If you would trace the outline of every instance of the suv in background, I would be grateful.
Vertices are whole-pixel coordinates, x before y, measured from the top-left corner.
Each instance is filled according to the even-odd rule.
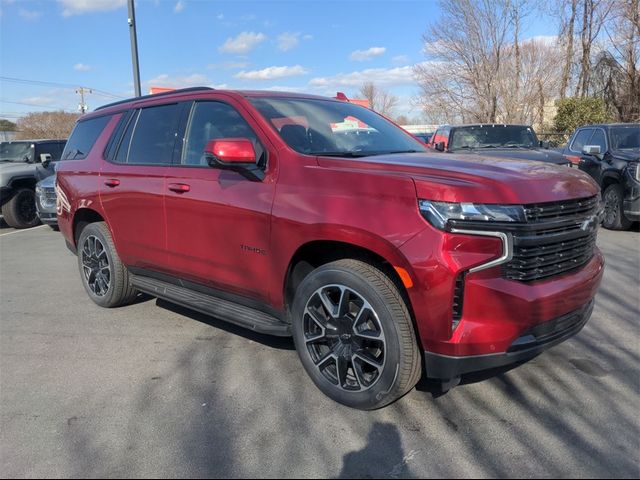
[[[596,245],[599,215],[598,186],[584,172],[542,163],[489,159],[479,162],[468,155],[434,155],[408,133],[369,109],[347,102],[292,93],[219,91],[206,88],[194,88],[119,102],[82,116],[74,129],[57,170],[58,225],[72,251],[76,252],[81,281],[89,297],[101,307],[116,307],[131,302],[141,291],[265,334],[293,337],[302,364],[316,385],[330,398],[354,408],[373,409],[389,404],[412,389],[425,370],[427,376],[442,380],[445,389],[455,384],[462,374],[526,360],[578,333],[587,322],[603,272],[603,258]]]
[[[600,185],[604,207],[603,226],[608,229],[621,230],[629,229],[633,222],[640,221],[640,124],[609,124],[584,126],[577,129],[572,135],[563,152],[566,158],[571,162],[572,166],[588,173]]]
[[[25,140],[18,141],[0,142],[0,202],[2,214],[6,223],[13,228],[28,228],[37,225],[39,221],[36,209],[35,192],[36,182],[54,173],[51,163],[59,160],[67,140]]]
[[[486,124],[452,126],[448,125],[439,127],[432,136],[428,146],[436,151],[457,153],[472,152],[483,157],[516,159],[521,160],[533,160],[568,166],[569,164],[560,152],[550,150],[547,143],[539,141],[532,127],[525,125]]]

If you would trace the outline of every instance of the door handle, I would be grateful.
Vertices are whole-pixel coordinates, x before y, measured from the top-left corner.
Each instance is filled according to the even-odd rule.
[[[179,193],[185,193],[190,191],[190,185],[186,184],[178,183],[171,183],[168,185],[168,189],[174,192]]]
[[[105,185],[112,188],[116,187],[120,185],[120,180],[116,179],[108,179],[104,181],[104,183]]]

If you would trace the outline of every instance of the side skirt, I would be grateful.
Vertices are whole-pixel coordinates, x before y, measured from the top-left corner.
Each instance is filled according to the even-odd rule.
[[[154,278],[137,274],[131,274],[130,279],[135,288],[143,292],[200,312],[239,326],[261,333],[275,336],[286,337],[291,336],[290,325],[273,315],[233,301]]]

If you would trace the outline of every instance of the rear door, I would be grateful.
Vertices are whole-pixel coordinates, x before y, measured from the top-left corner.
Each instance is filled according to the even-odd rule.
[[[167,269],[166,243],[164,209],[165,177],[168,167],[171,163],[181,108],[179,102],[134,110],[123,118],[123,124],[116,128],[116,137],[120,131],[120,138],[114,138],[107,148],[108,161],[104,162],[101,171],[101,201],[121,259],[127,266],[162,271]]]
[[[169,170],[166,189],[167,244],[170,266],[175,276],[232,293],[266,302],[268,298],[267,272],[270,267],[270,218],[275,188],[276,158],[268,140],[239,103],[222,99],[195,101],[185,116],[184,142],[176,163]],[[204,156],[205,145],[211,140],[224,138],[247,138],[252,141],[265,175],[262,181],[251,180],[237,172],[210,167]]]
[[[580,168],[586,172],[600,184],[602,180],[603,162],[607,162],[597,156],[585,154],[581,154]],[[605,131],[601,128],[597,127],[592,129],[594,131],[585,145],[596,145],[600,147],[601,154],[604,155],[608,150],[608,149]]]

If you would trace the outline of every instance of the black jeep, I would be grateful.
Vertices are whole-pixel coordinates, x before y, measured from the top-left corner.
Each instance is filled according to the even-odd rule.
[[[577,129],[572,135],[563,152],[565,158],[571,162],[573,167],[581,169],[591,175],[601,187],[604,210],[603,226],[608,229],[621,230],[629,229],[633,222],[640,221],[640,123],[632,124],[611,124],[583,126]]]

